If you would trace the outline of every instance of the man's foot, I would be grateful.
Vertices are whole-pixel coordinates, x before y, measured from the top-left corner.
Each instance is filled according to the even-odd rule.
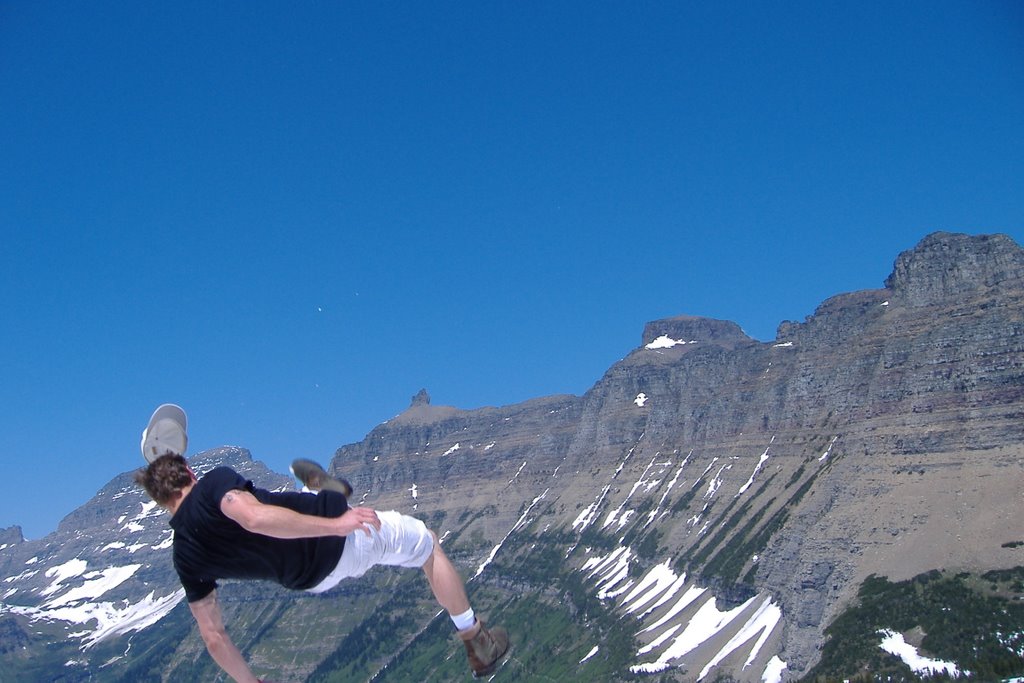
[[[509,649],[509,641],[507,631],[500,626],[489,629],[478,619],[475,625],[458,633],[460,639],[464,642],[470,667],[473,671],[474,679],[492,674]]]
[[[330,476],[318,463],[307,459],[297,459],[292,462],[290,469],[293,475],[298,479],[308,488],[315,491],[324,490],[329,490],[342,493],[346,498],[351,497],[353,490],[350,484],[347,480]]]

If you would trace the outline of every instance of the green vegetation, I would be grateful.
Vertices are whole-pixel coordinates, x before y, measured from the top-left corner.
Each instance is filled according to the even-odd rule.
[[[691,568],[702,567],[701,572],[702,576],[730,583],[735,583],[742,568],[746,562],[757,550],[751,552],[742,541],[751,533],[767,510],[774,503],[774,499],[769,500],[752,516],[724,547],[719,548],[741,521],[748,516],[751,508],[760,496],[770,487],[777,475],[775,472],[747,498],[736,497],[722,515],[729,518],[718,529],[712,538],[698,550],[688,562]],[[741,499],[745,502],[736,512],[729,516],[732,509]],[[718,552],[709,563],[706,559],[717,550]]]
[[[613,619],[580,620],[565,604],[532,594],[509,597],[490,611],[491,621],[500,623],[508,629],[513,639],[512,651],[501,670],[501,678],[507,680],[556,681],[597,681],[618,679],[618,673],[626,667],[633,653],[631,638],[617,633],[618,626]],[[428,680],[465,680],[469,678],[466,660],[461,645],[453,640],[450,626],[445,619],[437,618],[422,635],[389,663],[387,670],[380,673],[376,680],[399,683],[417,683]],[[601,648],[594,656],[580,664],[596,644]]]
[[[1024,566],[1019,566],[1012,569],[1004,570],[996,570],[985,573],[981,578],[985,581],[995,586],[994,591],[1000,591],[1001,588],[1012,595],[1021,596],[1024,592]]]
[[[725,540],[730,534],[738,523],[748,514],[751,507],[752,501],[747,501],[735,514],[728,516],[737,499],[722,513],[722,518],[728,517],[725,522],[719,525],[715,533],[708,538],[687,561],[691,568],[700,567],[704,565],[708,558]],[[755,516],[759,519],[763,509]]]
[[[697,573],[704,582],[720,586],[730,585],[738,589],[738,595],[745,595],[753,591],[758,569],[756,562],[743,572],[753,556],[762,554],[773,536],[788,520],[790,514],[811,489],[819,476],[830,469],[838,454],[828,462],[805,476],[810,457],[794,471],[783,488],[787,491],[803,480],[789,498],[769,515],[776,502],[775,497],[756,507],[759,498],[771,487],[779,472],[775,472],[749,496],[734,498],[719,518],[726,520],[708,538],[700,541],[677,558],[673,566],[678,572]],[[672,507],[673,514],[686,510],[699,486],[695,486]]]
[[[671,508],[671,512],[673,516],[679,513],[686,511],[695,495],[704,485],[706,478],[702,477],[695,482],[688,491],[675,502]]]
[[[579,572],[565,572],[565,550],[573,535],[559,529],[536,535],[524,530],[507,539],[499,555],[482,576],[468,585],[475,610],[489,623],[503,625],[511,635],[514,647],[500,674],[506,680],[557,681],[588,681],[621,680],[636,653],[633,631],[595,596],[593,588]],[[360,622],[308,679],[312,683],[323,683],[360,680],[381,683],[418,683],[422,681],[470,680],[463,647],[455,637],[449,619],[423,600],[425,593],[422,577],[405,575],[392,583],[389,600]],[[658,535],[649,533],[641,543],[657,544]],[[596,645],[599,651],[580,664]]]
[[[991,681],[1024,674],[1024,592],[1020,591],[1024,567],[978,575],[964,573],[952,575],[937,570],[895,584],[882,577],[871,576],[861,585],[857,604],[842,614],[828,627],[821,661],[804,680],[810,681],[857,680],[858,676],[870,680],[915,681],[923,679],[899,659],[881,650],[879,630],[886,629],[902,633],[923,632],[919,650],[927,656],[956,663],[961,671],[970,671],[970,680]],[[925,680],[951,680],[949,675],[934,675]]]
[[[325,658],[307,679],[310,683],[367,680],[383,665],[397,648],[415,636],[416,631],[422,624],[426,615],[436,613],[436,609],[423,604],[426,593],[423,578],[412,573],[388,568],[378,568],[378,573],[390,575],[389,598],[387,602],[369,614],[344,637],[332,654]]]
[[[638,537],[639,542],[635,546],[634,550],[638,556],[647,560],[654,560],[660,555],[664,549],[660,547],[660,542],[663,536],[663,532],[653,527],[647,532]],[[629,538],[623,542],[626,543],[631,542]]]
[[[785,486],[786,489],[797,483],[803,475],[805,470],[805,464],[801,464],[799,468],[794,472],[790,479]]]
[[[767,510],[774,502],[775,498],[771,499],[753,515],[736,535],[735,539],[739,542],[729,544],[702,568],[702,575],[713,577],[725,582],[737,583],[740,572],[750,558],[765,547],[767,539],[760,543],[761,534],[754,537],[754,544],[745,541],[760,521]]]
[[[680,569],[691,572],[697,570],[704,581],[719,584],[733,584],[744,591],[752,591],[757,569],[755,563],[740,580],[740,573],[750,558],[763,552],[771,538],[787,521],[791,510],[795,508],[810,489],[823,468],[819,469],[806,479],[781,507],[774,512],[762,526],[761,521],[775,502],[774,498],[769,500],[751,515],[750,511],[753,504],[770,486],[777,474],[773,474],[740,508],[736,513],[732,514],[713,536],[695,552],[684,554],[677,563]],[[727,516],[739,498],[732,502],[723,515]],[[785,488],[789,488],[797,479],[795,474]],[[732,532],[745,520],[739,531]],[[796,471],[803,473],[803,465]]]

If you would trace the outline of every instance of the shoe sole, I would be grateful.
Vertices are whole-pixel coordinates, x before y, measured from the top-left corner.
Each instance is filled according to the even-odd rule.
[[[306,459],[295,459],[290,468],[291,473],[307,487],[312,489],[336,491],[343,494],[347,498],[351,496],[353,490],[351,485],[346,479],[331,477],[317,462]],[[315,487],[310,483],[316,483]]]

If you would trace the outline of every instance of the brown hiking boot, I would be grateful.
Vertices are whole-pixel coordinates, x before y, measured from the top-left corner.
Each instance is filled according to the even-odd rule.
[[[344,479],[331,477],[319,464],[314,461],[306,459],[297,459],[292,462],[290,469],[293,475],[298,479],[308,488],[315,491],[325,490],[338,491],[347,497],[351,497],[353,490],[348,481]]]
[[[474,626],[458,632],[460,639],[464,642],[470,667],[473,671],[474,679],[492,674],[497,668],[498,664],[507,652],[509,648],[509,642],[506,630],[500,626],[488,629],[479,618]]]

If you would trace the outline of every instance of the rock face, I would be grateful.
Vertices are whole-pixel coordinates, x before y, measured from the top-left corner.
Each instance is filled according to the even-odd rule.
[[[8,528],[0,530],[0,545],[5,549],[24,542],[24,539],[21,527],[17,526],[13,526]]]
[[[639,347],[617,364],[583,397],[557,397],[504,408],[463,411],[418,405],[373,431],[364,442],[340,449],[332,467],[367,485],[367,503],[427,509],[445,524],[470,508],[491,510],[478,524],[489,539],[514,526],[526,504],[543,495],[537,522],[587,535],[600,526],[610,538],[658,533],[657,552],[634,562],[629,571],[638,573],[662,560],[714,587],[727,605],[755,595],[770,595],[784,615],[778,652],[794,675],[814,663],[827,625],[871,572],[900,580],[937,567],[983,570],[1020,564],[1019,552],[1002,544],[1024,537],[1024,518],[1019,515],[1024,474],[1024,252],[1007,237],[937,233],[898,257],[884,288],[839,295],[828,300],[803,322],[783,322],[774,343],[752,341],[734,323],[684,316],[647,323]],[[577,548],[567,562],[586,563]]]
[[[900,297],[904,304],[911,307],[930,306],[944,306],[960,297],[985,297],[996,301],[1004,295],[1012,296],[1019,287],[1024,263],[1022,252],[1007,235],[984,235],[976,237],[946,233],[934,233],[923,240],[916,248],[901,255],[896,261],[893,272],[886,281],[886,286]]]
[[[977,572],[1021,565],[1024,529],[1024,251],[1007,237],[935,233],[899,257],[883,288],[831,297],[803,322],[783,322],[773,343],[753,341],[731,322],[681,316],[646,324],[639,345],[582,396],[552,396],[509,406],[468,410],[434,405],[422,389],[405,412],[373,429],[362,442],[340,447],[329,467],[355,484],[354,503],[402,510],[425,518],[470,582],[474,600],[510,624],[519,642],[508,676],[526,678],[544,668],[584,680],[621,680],[633,673],[660,672],[665,680],[692,681],[721,674],[756,682],[785,663],[785,678],[796,679],[817,661],[826,626],[851,600],[870,573],[900,580],[937,568]],[[246,646],[269,678],[410,678],[446,680],[446,670],[411,669],[413,662],[440,660],[428,635],[434,609],[399,599],[406,584],[386,573],[356,583],[342,619],[332,603],[235,585],[224,595],[252,638]],[[18,652],[40,642],[31,632],[65,590],[42,594],[83,562],[113,579],[139,565],[117,588],[131,604],[159,605],[176,591],[162,528],[150,529],[145,501],[123,474],[41,542],[16,542],[0,553],[1,591],[0,651]],[[99,668],[86,653],[76,656],[84,677],[173,670],[179,678],[210,676],[186,614],[179,609],[158,618],[177,640],[164,659]],[[133,637],[155,650],[156,629],[131,630],[101,619],[82,641],[125,651],[118,638]],[[234,450],[202,455],[200,462],[230,462],[269,487],[289,484]],[[557,648],[525,635],[542,633],[556,616],[562,638]],[[327,625],[337,633],[337,650],[306,634]],[[82,588],[88,579],[67,579],[65,586]],[[273,659],[288,650],[288,664]],[[394,630],[411,619],[408,633]]]
[[[172,533],[167,516],[132,480],[131,473],[122,473],[100,490],[93,499],[63,519],[55,532],[39,540],[24,541],[18,528],[5,530],[4,539],[17,538],[0,552],[0,599],[0,650],[25,661],[25,670],[9,679],[0,672],[0,680],[54,680],[54,670],[65,680],[87,679],[103,662],[90,660],[90,656],[109,659],[112,650],[125,649],[120,639],[131,638],[169,615],[184,599],[169,557]],[[198,476],[220,464],[229,465],[268,488],[291,487],[291,478],[273,473],[252,458],[246,449],[224,447],[200,454],[190,461]],[[54,669],[48,669],[41,650],[55,651],[57,644],[67,651]]]

